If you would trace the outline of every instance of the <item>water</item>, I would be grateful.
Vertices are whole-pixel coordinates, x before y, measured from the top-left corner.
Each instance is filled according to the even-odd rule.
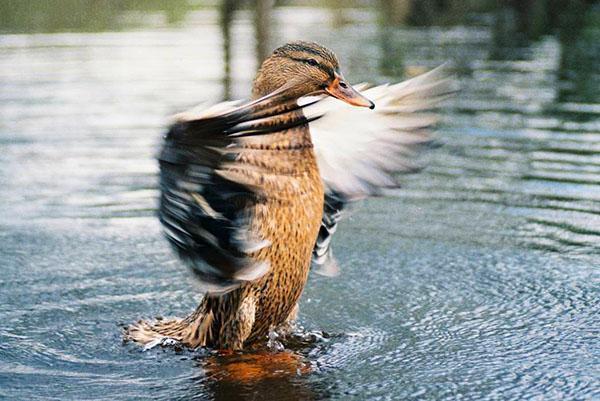
[[[405,187],[387,197],[364,202],[340,228],[333,244],[343,272],[339,278],[311,277],[301,305],[300,320],[307,338],[292,342],[279,354],[226,356],[169,348],[147,351],[121,341],[121,327],[142,317],[190,313],[200,298],[192,277],[172,255],[155,218],[157,165],[153,159],[169,114],[202,101],[247,95],[256,63],[252,14],[238,11],[230,24],[231,75],[225,79],[223,30],[213,9],[190,11],[173,26],[159,13],[135,14],[140,23],[120,31],[88,33],[10,34],[0,35],[0,261],[0,398],[12,400],[69,399],[123,400],[128,399],[406,399],[423,400],[598,399],[600,395],[599,297],[600,235],[600,57],[598,25],[586,26],[580,35],[567,41],[557,34],[524,41],[498,30],[485,13],[457,26],[403,28],[379,26],[380,16],[368,10],[345,10],[277,8],[272,36],[278,41],[299,38],[317,40],[336,50],[349,79],[383,82],[452,60],[463,91],[449,104],[438,136],[440,145],[429,154],[429,167],[421,174],[404,177]]]

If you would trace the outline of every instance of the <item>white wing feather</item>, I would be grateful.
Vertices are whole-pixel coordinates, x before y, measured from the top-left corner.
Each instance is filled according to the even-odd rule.
[[[430,133],[426,130],[436,122],[438,116],[428,112],[456,90],[454,82],[445,71],[443,65],[431,71],[395,85],[382,85],[361,91],[365,96],[374,102],[376,106],[374,110],[355,107],[334,98],[326,98],[307,108],[304,113],[309,117],[323,114],[323,117],[310,123],[311,136],[314,144],[322,179],[328,189],[342,194],[348,199],[353,200],[376,194],[383,188],[397,185],[393,173],[407,172],[415,169],[414,158],[418,146],[430,140]]]
[[[323,116],[309,124],[320,171],[326,190],[323,216],[321,226],[313,252],[313,263],[317,268],[315,272],[326,275],[336,275],[339,269],[331,250],[330,242],[347,203],[372,195],[378,195],[383,188],[398,186],[394,174],[413,171],[418,167],[414,159],[421,145],[431,140],[428,129],[437,121],[437,116],[431,112],[439,103],[456,91],[454,79],[449,78],[443,65],[429,72],[395,85],[384,85],[366,89],[366,85],[355,86],[357,90],[365,89],[362,93],[376,104],[374,110],[355,107],[334,98],[326,98],[304,109],[306,117]],[[308,103],[309,98],[299,100]]]

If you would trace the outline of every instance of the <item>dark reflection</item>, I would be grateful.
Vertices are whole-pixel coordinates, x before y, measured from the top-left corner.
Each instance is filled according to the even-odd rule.
[[[274,4],[274,0],[254,0],[253,3],[255,39],[255,51],[257,66],[261,65],[264,59],[268,57],[272,50],[271,37],[274,21],[272,17],[272,11]],[[235,11],[241,5],[239,0],[222,0],[220,6],[220,22],[223,39],[223,52],[224,58],[223,67],[224,71],[223,78],[223,99],[230,99],[232,94],[231,88],[232,82],[231,32],[231,28]]]
[[[558,39],[561,47],[559,66],[557,72],[558,78],[562,84],[557,86],[556,103],[576,101],[590,103],[598,102],[600,84],[597,71],[600,18],[600,11],[591,7],[591,2],[558,0],[541,2],[541,1],[531,0],[527,1],[503,1],[494,13],[493,36],[490,58],[496,60],[511,60],[526,57],[527,52],[517,50],[517,48],[527,49],[544,35],[552,34]]]
[[[421,0],[412,2],[408,22],[412,25],[423,26],[455,24],[463,20],[466,13],[470,7],[467,2],[459,0]]]
[[[273,23],[273,18],[271,17],[274,0],[255,0],[255,17],[254,17],[256,41],[256,51],[257,65],[261,65],[262,61],[268,57],[271,51],[270,35]]]
[[[492,44],[490,54],[490,59],[495,60],[509,60],[514,59],[516,53],[513,48],[526,45],[527,41],[526,38],[518,34],[517,24],[516,23],[517,19],[515,10],[509,7],[502,7],[494,12],[494,22],[492,28]]]
[[[503,15],[511,14],[511,22],[514,26],[514,31],[530,39],[537,39],[543,35],[554,33],[558,28],[568,34],[578,29],[578,25],[589,10],[591,5],[597,3],[597,0],[482,0],[474,1],[452,0],[378,0],[378,8],[383,14],[381,19],[384,24],[421,26],[450,25],[469,23],[481,13],[494,13],[496,18]]]
[[[428,26],[441,25],[452,25],[464,23],[468,20],[471,14],[475,12],[487,12],[494,9],[500,3],[496,0],[483,0],[475,1],[453,0],[378,0],[380,10],[385,12],[384,21],[396,25]]]
[[[516,31],[530,39],[537,39],[544,35],[562,31],[561,34],[569,34],[577,32],[588,8],[595,1],[577,0],[505,0],[500,2],[502,6],[512,8],[516,15]]]
[[[407,6],[401,7],[398,2],[391,0],[380,0],[379,17],[379,42],[382,54],[388,55],[385,57],[381,57],[379,63],[380,70],[383,75],[394,76],[402,76],[402,71],[403,63],[402,56],[403,52],[401,48],[401,42],[394,39],[394,25],[400,23],[406,19],[409,9]],[[408,2],[400,2],[405,5]]]
[[[559,85],[557,101],[564,102],[577,101],[589,103],[598,103],[600,99],[600,77],[598,73],[598,63],[600,56],[600,9],[593,11],[586,7],[580,13],[565,13],[560,20],[560,26],[559,37],[562,49],[558,75],[561,82],[571,81],[571,85]],[[597,118],[592,115],[588,118]]]
[[[412,2],[404,0],[379,0],[380,21],[382,25],[386,26],[406,24],[409,18],[413,8]]]
[[[562,50],[559,68],[559,77],[562,82],[571,81],[571,85],[560,85],[557,100],[561,102],[579,101],[589,103],[598,103],[600,100],[600,77],[598,74],[598,56],[589,51],[595,47],[597,52],[600,39],[600,35],[590,35],[582,36],[577,42],[562,42]],[[589,118],[596,118],[592,114]]]
[[[538,40],[544,35],[557,34],[563,43],[576,41],[588,20],[591,2],[580,1],[555,0],[551,1],[529,0],[520,1],[512,0],[499,1],[494,13],[493,38],[494,45],[492,55],[493,59],[509,59],[514,56],[511,51],[511,47],[526,46],[532,41]]]
[[[222,0],[220,8],[220,22],[223,39],[223,67],[224,71],[223,78],[223,99],[226,100],[231,98],[231,27],[234,13],[236,8],[237,0]]]

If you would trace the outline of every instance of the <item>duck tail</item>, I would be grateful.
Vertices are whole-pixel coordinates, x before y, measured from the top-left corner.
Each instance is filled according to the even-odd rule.
[[[145,346],[144,349],[150,349],[157,345],[169,345],[178,343],[191,348],[203,347],[209,345],[212,341],[212,327],[214,319],[213,313],[207,307],[205,300],[203,300],[193,313],[183,319],[157,319],[153,321],[147,321],[141,320],[131,325],[125,329],[124,338],[125,341],[133,341]]]

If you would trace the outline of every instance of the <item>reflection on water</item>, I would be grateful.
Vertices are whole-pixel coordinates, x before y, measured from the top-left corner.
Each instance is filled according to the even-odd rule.
[[[0,268],[0,399],[45,399],[345,399],[593,399],[600,390],[594,368],[600,351],[597,342],[599,296],[597,287],[600,252],[600,72],[600,10],[594,5],[583,11],[571,7],[559,15],[534,0],[499,9],[494,2],[474,2],[467,8],[453,2],[380,1],[377,8],[348,8],[344,2],[332,1],[325,7],[269,7],[270,1],[261,2],[264,12],[242,8],[234,0],[209,8],[199,2],[117,1],[61,1],[70,13],[59,12],[58,1],[0,2],[0,100]],[[179,316],[192,310],[199,298],[193,279],[170,252],[154,216],[157,193],[155,151],[169,114],[200,102],[248,96],[256,65],[272,45],[298,38],[321,41],[339,54],[346,76],[355,81],[395,81],[451,60],[463,92],[448,105],[438,137],[440,145],[428,154],[429,168],[417,175],[404,177],[404,188],[361,205],[341,227],[334,242],[343,273],[338,279],[311,278],[302,302],[300,318],[308,339],[289,342],[285,353],[225,355],[160,348],[145,352],[120,342],[120,325],[168,311]]]
[[[182,21],[185,17],[189,9],[188,0],[171,0],[167,1],[159,0],[5,0],[0,3],[0,27],[4,30],[22,32],[53,32],[76,31],[92,32],[105,30],[122,29],[140,22],[136,16],[138,12],[151,13],[161,17],[152,22],[161,22],[172,24]]]
[[[289,351],[275,353],[248,353],[235,355],[203,357],[197,358],[198,363],[203,372],[202,378],[198,380],[201,386],[206,386],[207,391],[216,400],[255,399],[259,394],[261,399],[301,400],[315,400],[325,398],[325,394],[312,388],[307,381],[307,375],[312,373],[309,361],[299,354]]]

